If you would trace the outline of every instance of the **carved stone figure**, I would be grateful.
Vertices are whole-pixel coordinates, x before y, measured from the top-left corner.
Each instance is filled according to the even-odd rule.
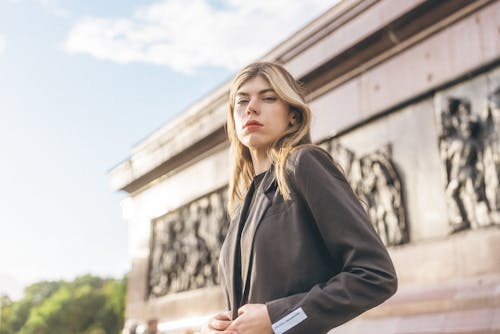
[[[499,88],[488,97],[488,110],[484,127],[484,171],[486,187],[485,192],[490,211],[490,218],[493,224],[500,224],[500,133],[500,88]]]
[[[405,211],[401,181],[394,164],[391,159],[391,148],[389,145],[375,152],[359,158],[356,157],[354,153],[338,143],[332,143],[330,150],[334,158],[343,168],[345,173],[358,197],[365,206],[369,216],[374,227],[386,245],[396,245],[404,243],[409,240],[406,215]]]
[[[473,114],[469,101],[461,98],[449,98],[446,109],[440,113],[441,131],[439,138],[439,149],[445,173],[447,203],[449,214],[451,230],[455,232],[468,228],[476,228],[499,223],[498,192],[498,180],[499,176],[498,159],[499,152],[498,137],[498,96],[498,92],[491,95],[486,118],[481,118],[478,112]]]

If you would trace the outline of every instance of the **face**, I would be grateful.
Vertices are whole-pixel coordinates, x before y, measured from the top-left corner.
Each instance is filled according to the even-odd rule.
[[[264,77],[258,76],[244,83],[236,92],[233,114],[236,131],[238,138],[242,144],[250,149],[262,152],[266,152],[272,143],[282,136],[289,126],[295,122],[295,117],[293,113],[289,111],[289,107],[287,103],[279,98],[270,85]]]

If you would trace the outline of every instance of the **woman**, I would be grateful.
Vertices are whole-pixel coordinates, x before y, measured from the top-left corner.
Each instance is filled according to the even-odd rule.
[[[305,102],[299,85],[281,65],[263,62],[249,65],[238,73],[232,84],[227,127],[233,159],[233,167],[229,190],[230,227],[221,251],[220,262],[221,282],[227,297],[228,311],[217,315],[203,328],[203,333],[220,333],[259,334],[272,333],[309,334],[324,333],[382,302],[397,290],[397,279],[390,257],[371,225],[363,209],[344,176],[327,152],[311,144],[310,133],[311,112]]]

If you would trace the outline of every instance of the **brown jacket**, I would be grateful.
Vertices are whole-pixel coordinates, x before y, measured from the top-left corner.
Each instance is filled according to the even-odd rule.
[[[370,223],[365,212],[344,176],[334,164],[326,152],[316,147],[308,146],[293,152],[287,162],[288,181],[291,191],[292,200],[285,202],[277,187],[276,177],[273,168],[267,171],[256,192],[253,208],[248,214],[244,229],[251,237],[247,243],[243,238],[241,250],[241,260],[242,290],[247,303],[266,303],[275,334],[309,334],[324,333],[379,304],[394,294],[397,288],[397,278],[392,262],[383,244]],[[238,227],[241,223],[241,208],[236,211],[221,251],[220,266],[222,285],[226,294],[228,305],[235,319],[241,301],[236,297],[242,293],[235,293],[235,278],[240,272],[235,272],[236,246],[238,242]],[[249,203],[250,199],[246,197],[244,205]]]

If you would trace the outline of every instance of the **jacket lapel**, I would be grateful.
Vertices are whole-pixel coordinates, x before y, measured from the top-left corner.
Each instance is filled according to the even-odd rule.
[[[255,233],[266,211],[269,207],[271,203],[270,199],[267,197],[267,193],[271,190],[271,187],[276,180],[273,167],[271,167],[264,177],[258,189],[257,188],[253,207],[251,212],[249,212],[248,216],[242,235],[241,253],[242,261],[241,266],[242,274],[242,296],[245,295],[248,284],[248,275],[252,260]]]
[[[230,292],[230,298],[231,304],[230,306],[232,313],[233,320],[237,317],[238,313],[237,310],[240,300],[237,300],[236,285],[236,279],[235,275],[240,275],[240,272],[235,270],[235,262],[240,260],[236,258],[238,255],[237,248],[239,241],[238,236],[241,226],[244,222],[242,220],[243,217],[241,216],[243,212],[247,211],[250,204],[252,197],[247,195],[243,203],[231,222],[231,235],[228,236],[229,243],[228,252],[229,259],[228,264],[229,270],[228,272]]]

